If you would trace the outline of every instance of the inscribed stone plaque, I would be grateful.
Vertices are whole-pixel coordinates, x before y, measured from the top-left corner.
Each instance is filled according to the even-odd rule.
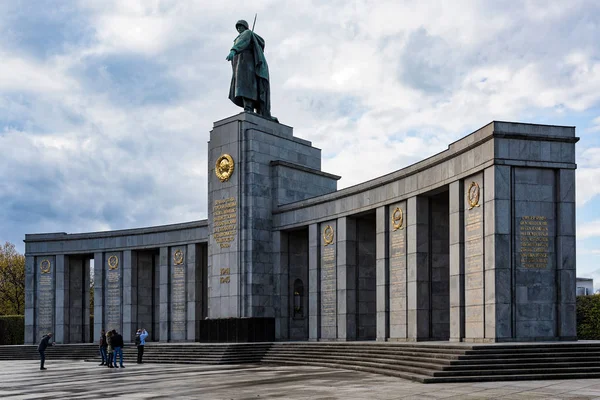
[[[321,225],[321,231],[322,235],[321,248],[321,325],[322,337],[332,339],[336,337],[337,299],[336,293],[337,289],[335,231],[334,224],[329,225]]]
[[[105,308],[106,312],[105,327],[106,330],[110,330],[114,329],[121,333],[122,313],[122,280],[121,271],[122,267],[121,262],[121,253],[116,253],[114,254],[107,254],[106,261]]]
[[[54,288],[55,270],[55,261],[54,257],[37,257],[37,269],[36,274],[38,278],[37,283],[37,294],[36,335],[37,333],[36,341],[40,340],[42,336],[50,332],[54,332],[54,314],[55,292]]]
[[[185,248],[173,248],[171,260],[171,304],[170,308],[171,340],[186,340],[186,281],[185,277],[186,265],[185,261],[186,259]]]
[[[484,245],[484,223],[483,174],[478,174],[464,180],[465,206],[464,214],[465,262],[465,334],[466,338],[482,337],[484,317],[483,313],[484,293],[484,256],[483,251]]]
[[[406,309],[407,279],[406,248],[406,223],[405,219],[406,213],[406,203],[404,202],[396,206],[390,206],[390,213],[391,217],[390,226],[390,251],[389,270],[390,322],[390,338],[405,338],[407,333],[406,324],[406,319],[407,307]]]

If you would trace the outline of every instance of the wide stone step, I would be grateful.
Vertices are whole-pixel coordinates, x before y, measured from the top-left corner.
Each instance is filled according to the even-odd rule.
[[[600,358],[600,353],[590,352],[578,352],[569,352],[553,353],[549,352],[545,353],[528,353],[524,352],[520,353],[504,354],[472,354],[462,355],[457,358],[460,360],[466,360],[485,359],[490,360],[513,359],[524,358],[535,359],[562,358],[595,357]]]
[[[316,360],[329,361],[344,362],[350,364],[363,363],[363,362],[386,367],[403,366],[420,368],[430,370],[443,370],[446,365],[425,362],[424,360],[418,361],[410,361],[397,359],[395,360],[375,358],[356,357],[351,354],[334,356],[328,355],[311,355],[300,353],[294,357],[295,359]],[[264,361],[283,360],[290,358],[283,355],[277,354],[269,354],[263,358]]]
[[[542,362],[518,363],[504,363],[500,364],[496,363],[482,364],[454,365],[446,366],[444,370],[452,371],[469,370],[467,371],[478,370],[491,370],[500,369],[507,370],[509,369],[522,370],[544,368],[550,366],[553,368],[575,368],[575,367],[584,369],[587,368],[596,367],[600,368],[600,361],[595,360],[593,361],[558,362],[546,363]]]
[[[429,355],[423,355],[419,357],[410,357],[402,355],[367,353],[355,352],[351,353],[347,352],[339,352],[334,353],[313,351],[309,352],[305,351],[270,351],[264,356],[267,357],[292,358],[300,355],[315,358],[326,357],[352,357],[358,359],[370,360],[375,359],[385,362],[391,363],[400,362],[421,362],[439,366],[449,366],[451,361],[445,359],[434,357],[429,357]]]
[[[600,379],[600,373],[594,373],[578,372],[576,373],[537,374],[500,375],[483,375],[436,377],[432,378],[423,383],[449,383],[472,382],[482,382],[505,381],[517,381],[540,380],[555,380],[578,379]]]
[[[450,354],[435,352],[429,352],[423,351],[419,352],[399,350],[388,350],[384,349],[380,350],[368,349],[321,349],[317,347],[309,348],[293,348],[289,347],[279,348],[275,347],[269,350],[269,352],[277,352],[298,353],[311,352],[309,353],[346,354],[350,353],[357,354],[363,354],[367,355],[372,354],[396,356],[401,357],[405,356],[408,357],[421,357],[425,354],[430,358],[436,358],[450,360],[457,360],[464,353],[456,354]]]
[[[525,346],[513,348],[499,349],[495,347],[491,348],[483,348],[479,349],[465,350],[465,354],[495,355],[500,354],[529,354],[552,353],[556,354],[573,352],[590,353],[600,353],[600,346],[583,346],[571,345],[573,346],[559,347],[555,346],[539,347],[525,347]]]
[[[340,369],[350,370],[380,374],[402,378],[423,383],[427,383],[431,382],[435,379],[429,375],[413,372],[398,370],[394,370],[386,368],[375,367],[360,365],[354,365],[320,361],[312,361],[308,362],[304,360],[284,360],[272,362],[267,360],[262,361],[265,363],[293,365],[306,365]]]

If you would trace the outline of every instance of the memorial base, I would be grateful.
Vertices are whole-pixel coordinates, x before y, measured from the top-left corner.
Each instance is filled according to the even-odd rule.
[[[199,334],[198,341],[205,343],[233,343],[256,342],[271,342],[275,341],[275,318],[227,318],[225,319],[208,319],[197,321],[197,331]]]

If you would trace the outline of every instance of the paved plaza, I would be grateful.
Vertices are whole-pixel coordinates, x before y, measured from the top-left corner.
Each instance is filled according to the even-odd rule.
[[[38,362],[32,361],[0,362],[0,398],[5,399],[231,399],[371,399],[588,399],[600,399],[600,380],[579,380],[432,384],[427,385],[385,376],[352,371],[311,367],[239,365],[235,366],[204,366],[149,364],[140,365],[130,364],[124,369],[108,369],[89,362],[47,360],[47,371],[40,371]]]

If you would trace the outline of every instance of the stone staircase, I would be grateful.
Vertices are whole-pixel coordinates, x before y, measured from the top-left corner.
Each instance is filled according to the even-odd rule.
[[[148,343],[145,348],[144,361],[148,363],[227,364],[257,363],[287,365],[308,365],[347,369],[389,375],[425,383],[524,380],[600,378],[600,342],[542,343],[473,345],[436,342],[409,343],[353,342],[276,342],[269,343],[202,344],[198,343],[162,344]],[[58,345],[47,349],[47,359],[72,359],[99,362],[96,344]],[[0,346],[0,360],[38,359],[37,346]],[[130,343],[124,347],[125,365],[132,365],[136,359],[136,347]]]

